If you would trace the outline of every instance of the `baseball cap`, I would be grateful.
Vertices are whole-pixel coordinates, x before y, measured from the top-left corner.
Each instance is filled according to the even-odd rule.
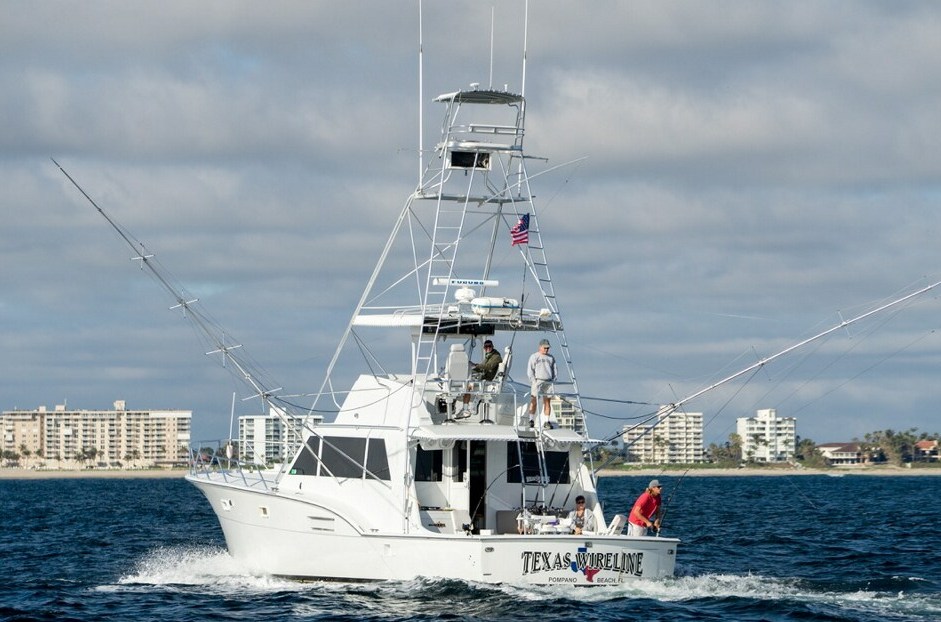
[[[661,485],[658,480],[655,479],[649,482],[648,488],[661,487]]]
[[[550,344],[549,340],[545,339],[542,339],[539,343],[539,345],[540,347],[545,346],[550,346]]]

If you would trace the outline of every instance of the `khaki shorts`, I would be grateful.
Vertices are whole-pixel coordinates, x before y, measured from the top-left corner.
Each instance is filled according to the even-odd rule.
[[[547,397],[554,394],[554,387],[552,381],[534,380],[531,386],[531,396],[541,395]]]

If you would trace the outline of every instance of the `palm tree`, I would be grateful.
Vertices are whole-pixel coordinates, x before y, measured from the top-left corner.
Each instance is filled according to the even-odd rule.
[[[25,443],[21,443],[19,447],[20,453],[24,459],[23,469],[27,467],[29,462],[29,458],[32,453]]]

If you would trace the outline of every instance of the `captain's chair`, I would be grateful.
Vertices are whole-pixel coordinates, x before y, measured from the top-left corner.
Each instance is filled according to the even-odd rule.
[[[465,390],[467,381],[469,378],[469,358],[464,348],[463,344],[451,344],[446,369],[449,389],[454,390]]]
[[[497,372],[494,378],[494,382],[496,383],[498,392],[502,385],[510,369],[512,361],[512,350],[510,346],[505,346],[502,360],[497,369]]]

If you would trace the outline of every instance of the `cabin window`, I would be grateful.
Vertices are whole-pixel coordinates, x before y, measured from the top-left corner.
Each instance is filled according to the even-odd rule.
[[[415,480],[423,482],[435,482],[442,481],[443,459],[443,450],[424,450],[419,446],[417,450],[415,473]]]
[[[291,474],[306,475],[334,476],[338,478],[360,478],[364,477],[363,462],[365,457],[366,467],[370,474],[379,480],[390,480],[388,460],[384,439],[371,439],[367,445],[367,439],[360,437],[331,437],[322,438],[312,437],[307,440],[307,449],[299,454],[291,469]],[[323,467],[318,470],[318,463]]]
[[[338,478],[361,478],[363,473],[363,466],[362,462],[366,453],[366,438],[346,437],[324,437],[321,455],[321,476],[327,476],[331,474]]]
[[[307,439],[306,447],[299,454],[296,458],[289,472],[290,474],[301,475],[317,475],[317,469],[320,441],[319,437],[311,437]]]
[[[378,438],[369,439],[367,455],[366,458],[367,478],[373,476],[377,479],[387,481],[391,479],[390,474],[387,454],[384,439]]]
[[[538,456],[536,444],[529,442],[521,443],[509,442],[507,446],[507,483],[538,483],[540,479],[540,473]],[[570,480],[569,475],[569,451],[545,451],[545,459],[548,483],[553,484],[568,484]],[[520,448],[522,452],[522,461],[520,457]]]

